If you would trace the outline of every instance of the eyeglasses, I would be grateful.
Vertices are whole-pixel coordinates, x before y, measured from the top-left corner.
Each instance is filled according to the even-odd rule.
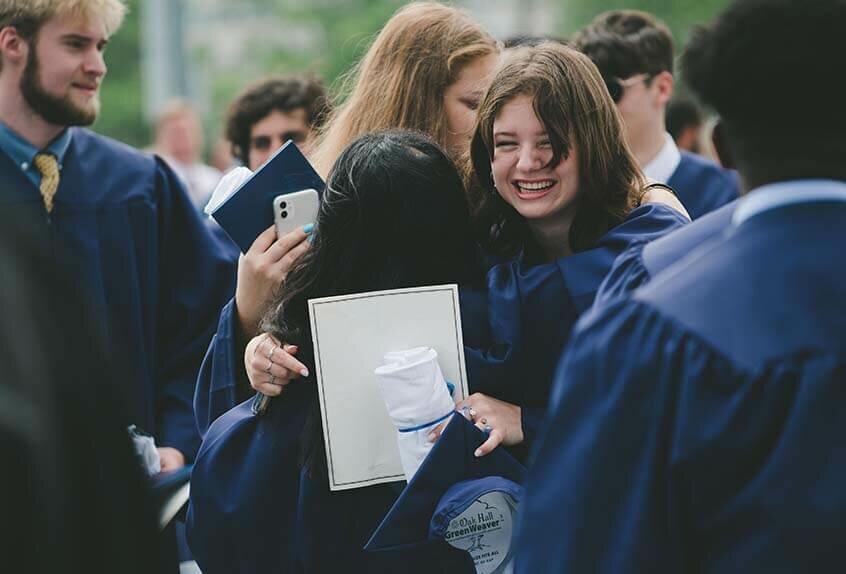
[[[625,89],[641,82],[647,82],[656,74],[650,73],[641,73],[625,79],[622,79],[614,77],[602,77],[605,83],[612,99],[616,104],[622,99]]]

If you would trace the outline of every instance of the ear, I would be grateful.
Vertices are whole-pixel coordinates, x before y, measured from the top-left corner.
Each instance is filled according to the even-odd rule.
[[[25,39],[20,36],[16,28],[12,26],[7,26],[0,29],[0,57],[2,57],[4,63],[8,62],[13,64],[25,62],[28,56],[29,44]]]
[[[654,77],[652,81],[653,90],[655,90],[657,101],[656,103],[663,107],[667,105],[673,94],[674,86],[674,79],[672,74],[667,71],[663,71]]]

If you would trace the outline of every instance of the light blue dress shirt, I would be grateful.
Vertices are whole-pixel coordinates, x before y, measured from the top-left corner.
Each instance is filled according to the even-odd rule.
[[[0,150],[6,153],[34,184],[36,188],[40,188],[41,174],[34,164],[34,157],[41,151],[28,142],[0,121]],[[73,131],[69,128],[63,131],[59,136],[50,143],[44,151],[53,154],[57,159],[58,164],[61,171],[65,155],[70,144]]]

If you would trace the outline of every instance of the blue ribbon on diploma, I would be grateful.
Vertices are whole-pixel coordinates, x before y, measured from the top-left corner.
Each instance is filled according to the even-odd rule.
[[[445,420],[454,414],[455,414],[455,411],[450,411],[445,415],[427,423],[408,428],[402,429],[396,429],[401,433],[405,433],[418,431],[437,424]]]

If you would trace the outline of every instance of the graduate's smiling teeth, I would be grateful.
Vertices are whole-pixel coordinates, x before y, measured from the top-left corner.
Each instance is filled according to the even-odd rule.
[[[552,179],[543,179],[545,180],[528,181],[520,180],[514,181],[514,185],[517,189],[520,195],[528,195],[541,194],[549,190],[557,182]]]

